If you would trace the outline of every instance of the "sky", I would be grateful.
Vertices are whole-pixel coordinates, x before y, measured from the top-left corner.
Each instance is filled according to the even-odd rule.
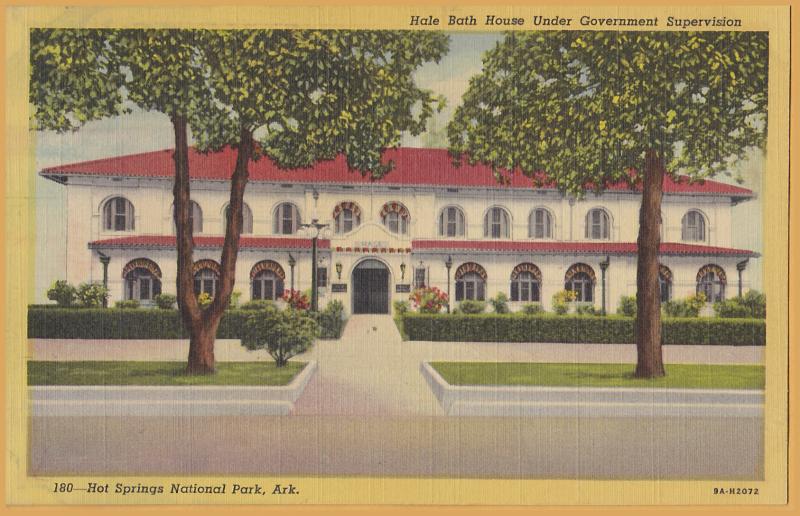
[[[32,135],[32,141],[35,146],[36,170],[57,165],[101,158],[172,148],[175,144],[169,118],[160,113],[137,111],[131,114],[88,123],[77,131],[60,134],[52,132],[38,132]],[[503,38],[501,33],[451,33],[450,51],[439,63],[428,63],[418,70],[415,77],[420,87],[430,89],[446,98],[446,107],[430,119],[427,132],[417,136],[403,135],[401,145],[414,147],[446,147],[445,129],[468,86],[469,79],[481,71],[481,60],[484,53],[494,47]],[[37,236],[36,255],[36,303],[46,302],[45,292],[54,281],[64,276],[66,255],[64,246],[67,224],[66,216],[65,187],[37,176],[35,183]],[[734,226],[741,229],[735,233],[734,247],[762,249],[761,202],[757,200],[744,203],[734,208]],[[762,189],[764,161],[760,155],[755,154],[739,166],[739,171],[744,180],[743,186],[752,189],[758,194]],[[761,289],[761,260],[754,260],[754,288]],[[734,182],[728,179],[718,178],[723,181]]]

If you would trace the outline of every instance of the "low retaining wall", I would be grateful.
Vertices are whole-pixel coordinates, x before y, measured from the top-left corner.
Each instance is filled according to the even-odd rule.
[[[31,416],[199,416],[222,415],[287,415],[291,413],[297,400],[317,370],[317,361],[309,361],[300,373],[286,386],[30,386]]]
[[[648,389],[626,388],[499,386],[452,386],[427,362],[423,362],[420,370],[448,416],[583,416],[590,417],[681,416],[757,417],[763,417],[764,390],[741,390],[679,389],[657,388]]]

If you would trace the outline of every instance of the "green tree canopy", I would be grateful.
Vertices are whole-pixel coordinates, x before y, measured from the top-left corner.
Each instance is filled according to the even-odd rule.
[[[654,151],[670,173],[684,172],[697,179],[728,171],[731,161],[741,158],[750,146],[763,146],[766,130],[768,51],[767,32],[614,32],[549,31],[511,33],[485,56],[482,73],[473,78],[448,130],[451,150],[473,162],[485,162],[500,169],[517,170],[542,180],[541,170],[563,191],[582,196],[586,185],[599,189],[616,181],[637,182],[641,177],[629,174],[630,169],[645,170],[645,152]]]

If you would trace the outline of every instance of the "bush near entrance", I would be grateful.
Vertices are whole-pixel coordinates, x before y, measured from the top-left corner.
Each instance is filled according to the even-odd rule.
[[[403,318],[403,327],[410,340],[433,341],[487,342],[604,343],[634,343],[635,318],[620,316],[596,317],[545,314],[529,315],[520,313],[508,314],[483,314],[465,315],[459,314],[441,315],[408,313]],[[763,346],[766,342],[765,321],[761,319],[681,318],[667,318],[662,321],[662,336],[664,344],[677,344]]]
[[[30,306],[28,310],[27,338],[55,339],[185,339],[189,337],[177,310],[148,309],[100,308],[70,308]],[[337,307],[332,301],[316,317],[321,327],[320,339],[335,339],[340,337],[346,322],[343,316],[343,307]],[[217,339],[241,339],[246,318],[254,310],[243,309],[227,310],[223,315],[217,335]],[[272,302],[258,304],[260,309],[267,305],[276,306]]]

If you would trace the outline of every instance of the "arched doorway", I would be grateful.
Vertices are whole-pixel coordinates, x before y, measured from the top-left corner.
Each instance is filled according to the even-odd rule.
[[[367,259],[358,264],[353,271],[352,275],[353,293],[353,314],[389,314],[389,270],[381,261],[373,259]]]

